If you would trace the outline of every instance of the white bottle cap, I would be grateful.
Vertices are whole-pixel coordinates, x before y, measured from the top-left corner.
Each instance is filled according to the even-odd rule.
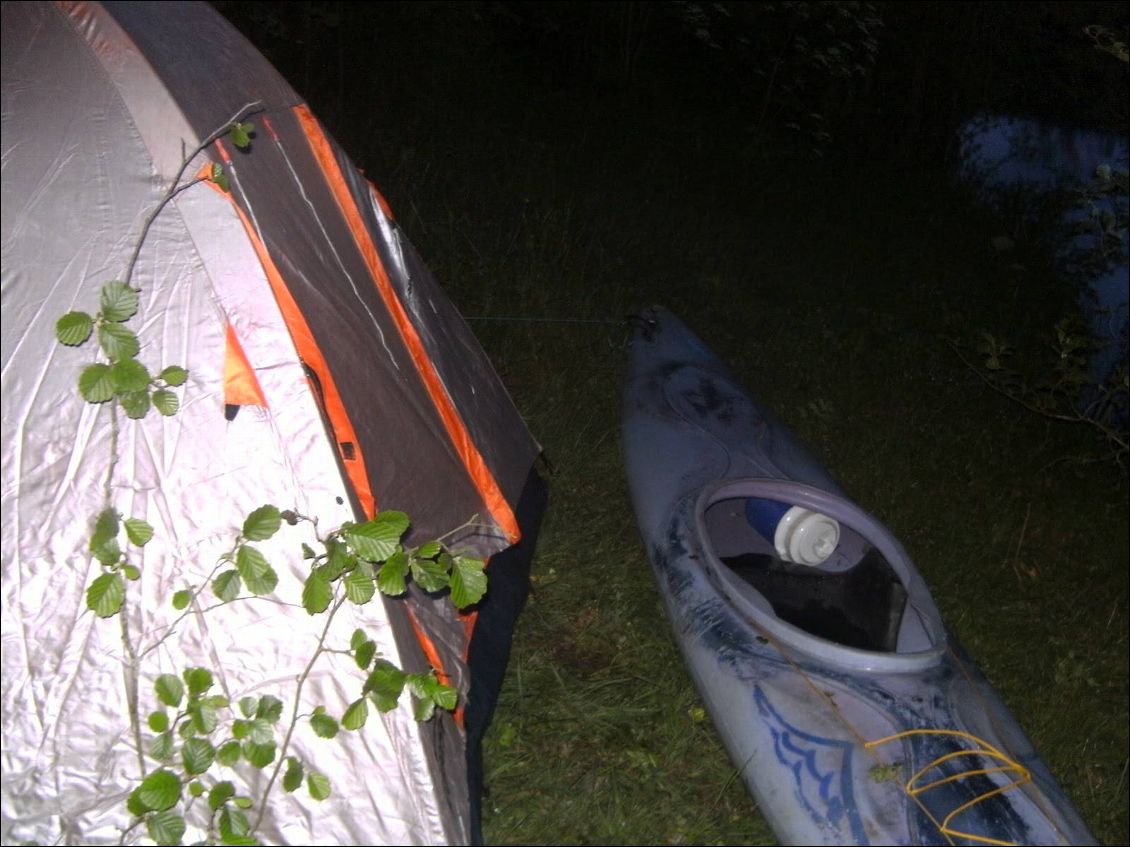
[[[824,515],[813,512],[801,506],[793,506],[781,519],[777,527],[774,539],[774,543],[779,556],[783,559],[805,565],[819,565],[828,559],[835,550],[839,540],[840,528],[838,522]]]

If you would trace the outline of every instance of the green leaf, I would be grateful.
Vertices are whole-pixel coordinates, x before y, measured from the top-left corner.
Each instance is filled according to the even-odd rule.
[[[112,566],[117,564],[121,559],[121,551],[117,541],[117,537],[119,530],[119,515],[115,510],[107,508],[100,512],[96,520],[90,543],[90,549],[92,553],[103,565]]]
[[[310,717],[311,726],[314,732],[320,737],[328,739],[334,738],[338,734],[339,726],[336,720],[330,716],[323,713],[316,713]]]
[[[182,789],[182,781],[175,773],[162,769],[149,774],[141,783],[139,797],[140,801],[149,809],[156,811],[162,811],[169,808],[180,800]]]
[[[418,698],[431,699],[430,694],[430,687],[429,683],[436,682],[434,675],[429,672],[407,674],[407,685],[414,696]]]
[[[256,717],[248,722],[247,727],[246,738],[252,743],[259,745],[263,745],[270,744],[274,739],[274,733],[272,723],[260,717]]]
[[[318,801],[323,801],[331,795],[332,791],[332,787],[328,778],[321,773],[311,772],[307,778],[307,784],[309,792],[312,798]]]
[[[235,795],[235,788],[233,783],[229,781],[221,781],[214,786],[209,793],[208,798],[208,805],[212,811],[217,811],[225,805],[227,801]]]
[[[158,378],[164,382],[168,386],[176,387],[184,384],[188,376],[188,371],[182,367],[173,365],[175,366],[168,366],[159,373]]]
[[[451,712],[455,711],[458,704],[458,693],[454,687],[444,686],[443,693],[434,700],[438,706],[446,711]]]
[[[261,769],[267,766],[273,762],[277,750],[276,745],[273,741],[263,744],[259,744],[252,741],[245,741],[242,746],[243,757],[252,765],[257,768]]]
[[[104,320],[119,323],[127,320],[137,312],[139,305],[138,292],[125,283],[116,280],[105,284],[101,291],[101,306],[100,315]]]
[[[415,716],[418,721],[427,721],[432,717],[436,706],[449,710],[453,710],[457,704],[457,692],[452,688],[439,682],[432,671],[409,675],[408,684],[416,700],[413,707]]]
[[[116,394],[125,394],[146,392],[146,397],[150,382],[150,375],[146,367],[140,362],[132,358],[127,358],[122,360],[113,362],[110,366],[110,374]]]
[[[302,603],[307,612],[312,615],[324,612],[331,602],[333,594],[331,583],[315,570],[306,580],[302,594]]]
[[[398,550],[388,558],[380,568],[377,577],[377,584],[382,593],[391,596],[398,596],[404,594],[407,589],[406,581],[410,563],[407,553],[402,550]]]
[[[240,149],[244,149],[250,146],[251,142],[251,136],[254,131],[254,125],[251,123],[245,123],[237,122],[232,124],[229,135],[233,144]]]
[[[175,738],[173,732],[163,732],[154,738],[150,746],[150,755],[154,758],[160,761],[168,761],[172,759],[175,753]]]
[[[374,665],[374,669],[369,675],[363,688],[363,693],[371,694],[379,711],[388,712],[395,708],[403,690],[408,675],[386,660],[378,659]]]
[[[181,756],[186,772],[191,775],[198,775],[205,772],[212,764],[216,755],[216,749],[210,742],[202,738],[187,739],[181,750]]]
[[[242,740],[248,737],[252,728],[251,720],[235,719],[232,723],[232,734],[235,739]]]
[[[114,536],[95,545],[94,540],[92,538],[91,552],[100,563],[106,566],[114,566],[120,563],[122,559],[122,552],[117,540]]]
[[[100,617],[105,618],[115,615],[120,609],[124,601],[125,593],[125,583],[117,573],[109,573],[101,575],[95,579],[87,589],[87,607]]]
[[[437,706],[447,711],[454,711],[458,704],[458,692],[454,687],[442,684],[437,682],[437,687],[431,696]]]
[[[132,544],[139,546],[144,546],[153,537],[154,533],[153,527],[144,520],[133,518],[128,518],[123,521],[127,536]]]
[[[396,551],[400,539],[409,527],[409,521],[405,513],[391,510],[382,512],[367,522],[343,529],[343,534],[358,556],[373,562],[384,561]]]
[[[243,579],[253,578],[264,575],[270,566],[264,555],[256,548],[250,545],[245,544],[239,546],[236,552],[236,567]]]
[[[135,357],[140,349],[140,344],[136,334],[126,327],[117,323],[104,323],[98,328],[99,344],[103,352],[112,363]]]
[[[205,702],[212,707],[216,709],[222,709],[230,707],[230,703],[226,696],[222,694],[215,694],[217,695],[212,695],[205,699]]]
[[[258,705],[258,698],[251,696],[245,696],[239,700],[238,707],[241,713],[246,718],[250,718],[255,715]]]
[[[243,847],[243,845],[255,845],[259,842],[250,834],[250,825],[246,818],[241,811],[225,807],[219,817],[220,844],[236,847]]]
[[[240,574],[234,569],[223,572],[214,579],[212,583],[212,589],[215,595],[223,602],[229,602],[235,599],[239,594],[241,586]]]
[[[431,541],[422,545],[415,551],[417,556],[421,558],[433,559],[439,555],[443,549],[442,545],[437,541]]]
[[[200,780],[194,780],[188,785],[188,790],[191,797],[196,798],[202,797],[205,791],[205,787]]]
[[[242,533],[245,539],[252,541],[262,541],[271,538],[279,529],[281,525],[281,518],[279,509],[272,505],[267,504],[256,509],[248,515],[243,524]]]
[[[182,611],[188,607],[192,600],[193,595],[190,590],[180,590],[173,595],[172,602],[173,608],[178,611]]]
[[[307,544],[304,541],[301,545],[302,555],[303,560],[308,560],[316,557],[315,551]]]
[[[146,814],[151,811],[144,803],[141,799],[141,788],[139,786],[130,793],[127,800],[127,809],[134,817],[142,817]]]
[[[373,575],[372,565],[366,561],[360,561],[357,568],[347,574],[343,580],[347,598],[356,605],[364,605],[372,599],[376,592],[376,587]]]
[[[286,770],[283,777],[283,788],[287,793],[291,793],[297,789],[302,783],[304,776],[304,770],[301,762],[296,757],[288,757]]]
[[[485,564],[481,559],[465,556],[455,556],[450,576],[451,594],[451,599],[457,608],[463,609],[476,603],[485,595],[487,587],[487,577],[484,570]]]
[[[169,809],[149,816],[146,822],[148,832],[150,836],[157,845],[179,845],[186,831],[186,825],[182,816],[173,810]]]
[[[213,163],[209,179],[219,187],[226,193],[230,193],[230,181],[223,168],[219,163]]]
[[[179,409],[179,399],[175,393],[167,389],[161,388],[153,392],[152,397],[152,404],[162,416],[170,417],[176,414]]]
[[[370,640],[365,631],[361,628],[356,628],[351,636],[350,643],[350,649],[355,650],[362,646]]]
[[[350,705],[342,717],[341,724],[346,730],[357,730],[363,727],[367,721],[368,715],[368,706],[366,698],[361,698]]]
[[[413,712],[415,719],[419,722],[425,722],[431,719],[435,711],[435,702],[429,699],[415,699],[413,703]]]
[[[178,708],[184,695],[184,687],[179,678],[172,674],[161,674],[155,681],[154,686],[155,692],[159,701],[166,706],[173,708]]]
[[[84,368],[79,378],[79,388],[81,396],[88,402],[97,404],[110,400],[115,394],[115,385],[109,365],[101,363],[95,363]]]
[[[411,563],[411,571],[413,578],[423,590],[430,593],[439,591],[448,586],[449,582],[448,569],[443,560],[438,561],[429,559],[414,558]]]
[[[199,667],[185,669],[182,675],[187,686],[190,697],[199,696],[211,688],[214,682],[213,675],[208,669]]]
[[[127,416],[134,420],[140,420],[146,417],[151,406],[150,396],[147,390],[123,392],[119,394],[119,401]]]
[[[206,734],[213,732],[218,724],[217,710],[207,702],[193,702],[186,707],[186,712],[190,718],[192,728],[201,733]]]
[[[150,713],[148,717],[147,724],[152,731],[159,733],[165,732],[169,729],[170,723],[167,713],[162,710],[158,710]]]
[[[253,847],[260,843],[254,836],[248,835],[240,835],[229,832],[225,834],[221,826],[221,831],[220,844],[226,847]],[[234,809],[231,814],[238,814]]]
[[[239,743],[235,741],[231,741],[224,744],[218,749],[216,757],[217,761],[222,765],[229,767],[234,766],[239,760],[241,753],[241,748]]]
[[[280,699],[271,695],[264,695],[259,702],[256,711],[256,716],[272,724],[277,722],[281,717],[284,705]]]
[[[119,515],[117,511],[111,508],[106,508],[101,511],[96,518],[90,544],[92,550],[109,540],[116,539],[120,528]]]
[[[73,311],[65,314],[56,322],[56,337],[59,342],[67,346],[78,346],[86,342],[93,330],[94,322],[90,315],[81,311]]]
[[[336,579],[344,572],[355,568],[357,560],[350,552],[347,545],[337,540],[331,540],[326,543],[327,556],[325,565],[320,570],[322,575],[326,580],[331,582]]]
[[[372,641],[367,641],[355,649],[354,658],[359,668],[363,670],[367,669],[375,657],[377,649],[376,643]]]
[[[140,569],[132,565],[126,564],[122,564],[120,572],[128,581],[136,581],[140,579],[141,575]]]
[[[257,596],[261,596],[270,593],[277,586],[278,577],[261,552],[257,549],[249,545],[242,545],[237,552],[236,561],[236,566],[249,590]]]

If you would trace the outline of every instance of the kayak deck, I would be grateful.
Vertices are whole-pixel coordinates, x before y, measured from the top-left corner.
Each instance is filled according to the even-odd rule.
[[[1094,843],[1093,837],[1005,705],[947,632],[930,592],[904,549],[884,525],[852,502],[788,430],[739,387],[736,378],[678,319],[659,308],[647,311],[635,337],[624,400],[624,457],[637,520],[685,662],[732,759],[773,829],[786,844],[1021,844]],[[834,550],[802,565],[763,524],[765,503],[774,514],[798,508],[836,525]]]

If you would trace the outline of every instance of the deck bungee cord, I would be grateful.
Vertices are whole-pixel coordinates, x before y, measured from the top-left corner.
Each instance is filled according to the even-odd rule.
[[[944,736],[964,739],[974,745],[974,749],[958,750],[934,758],[900,785],[906,794],[951,844],[955,843],[953,839],[964,839],[996,847],[1019,847],[1017,842],[982,836],[951,827],[951,823],[960,814],[993,797],[1031,782],[1031,775],[1028,769],[988,742],[971,733],[955,730],[925,727],[902,731],[875,739],[867,739],[842,713],[832,697],[815,682],[768,631],[751,621],[762,637],[775,648],[782,658],[827,705],[862,748],[874,756],[878,765],[884,764],[875,753],[876,748],[891,742],[918,736]],[[919,797],[925,793],[942,785],[978,775],[987,776],[994,773],[1013,773],[1018,776],[1008,784],[983,792],[949,812],[940,822]],[[972,756],[981,756],[1001,762],[1001,767],[983,767],[952,774],[923,785],[916,784],[931,771],[949,761]],[[963,672],[967,674],[964,664],[955,656]]]

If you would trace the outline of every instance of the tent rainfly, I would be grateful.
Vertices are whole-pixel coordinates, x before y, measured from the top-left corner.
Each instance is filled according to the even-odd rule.
[[[411,588],[407,596],[344,606],[334,626],[343,647],[361,626],[388,660],[411,672],[433,668],[459,691],[459,709],[418,724],[408,701],[329,741],[300,720],[291,749],[333,783],[328,800],[274,789],[258,838],[271,843],[463,843],[479,841],[480,743],[501,683],[515,616],[525,596],[529,557],[544,503],[544,487],[533,468],[539,450],[477,342],[400,230],[389,209],[277,71],[206,3],[5,2],[3,6],[2,387],[3,843],[117,843],[130,819],[124,801],[141,774],[136,740],[129,728],[123,625],[139,651],[141,714],[150,713],[156,677],[203,665],[234,706],[244,696],[276,695],[286,703],[325,623],[301,608],[302,542],[316,539],[305,521],[258,545],[281,576],[271,597],[219,605],[206,587],[167,639],[159,640],[180,614],[169,602],[185,586],[205,586],[248,514],[266,502],[317,518],[319,533],[390,509],[408,513],[413,544],[445,536],[450,547],[489,557],[487,597],[468,613],[458,613],[448,597]],[[128,420],[109,403],[85,403],[76,384],[99,344],[70,349],[55,341],[55,321],[74,309],[97,313],[102,284],[122,277],[139,242],[142,246],[130,284],[140,292],[138,314],[129,321],[147,367],[182,366],[189,371],[176,415]],[[141,571],[122,614],[102,620],[87,608],[86,590],[102,567],[90,552],[91,530],[107,496],[120,515],[147,520],[155,537],[129,560]],[[303,710],[320,703],[339,717],[358,694],[362,674],[348,655],[325,655],[306,682]],[[176,193],[141,234],[190,152],[204,144],[186,175],[220,163],[230,179],[230,193],[203,179]],[[237,116],[256,126],[249,152],[209,137]],[[261,790],[270,772],[247,767],[238,784]],[[143,724],[141,744],[147,750],[155,733]],[[141,826],[126,841],[148,838]]]

